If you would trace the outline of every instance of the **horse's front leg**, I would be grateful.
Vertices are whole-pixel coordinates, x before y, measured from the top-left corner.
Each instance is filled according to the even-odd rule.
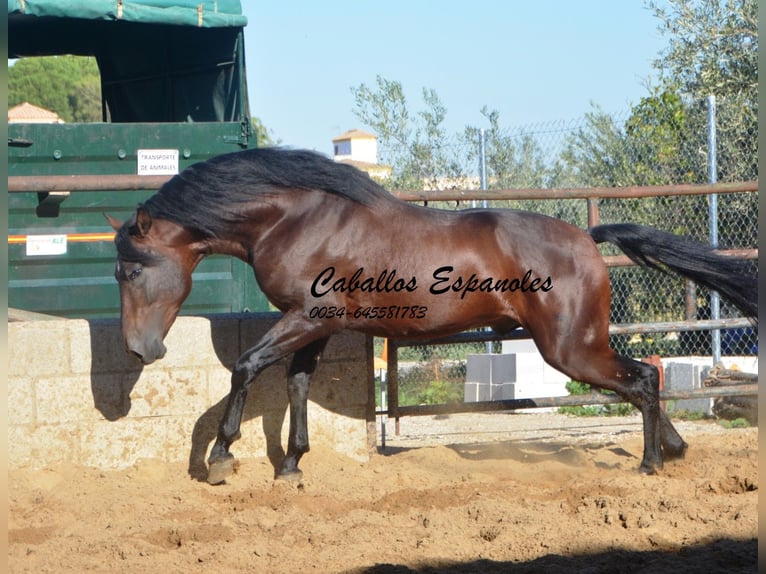
[[[254,379],[258,372],[267,367],[271,363],[266,363],[251,376],[248,375],[246,370],[239,367],[239,361],[232,374],[231,389],[223,418],[220,423],[217,438],[208,458],[208,470],[207,483],[212,484],[220,484],[230,475],[234,472],[236,461],[234,455],[229,452],[230,445],[241,437],[240,428],[242,416],[250,382]]]
[[[299,314],[287,314],[266,333],[256,346],[245,352],[238,360],[233,370],[231,380],[231,390],[224,415],[219,426],[217,438],[208,458],[208,473],[207,482],[211,484],[220,484],[235,470],[235,458],[229,451],[230,445],[240,437],[240,427],[249,386],[264,369],[279,360],[314,341],[327,338],[327,333],[321,330],[319,322],[312,322],[302,318]]]
[[[302,473],[298,468],[298,464],[303,454],[310,450],[307,421],[307,402],[309,390],[310,378],[314,371],[328,339],[324,338],[316,341],[297,351],[294,356],[289,369],[287,386],[290,408],[290,421],[288,445],[288,449],[277,478],[291,480],[300,480]]]

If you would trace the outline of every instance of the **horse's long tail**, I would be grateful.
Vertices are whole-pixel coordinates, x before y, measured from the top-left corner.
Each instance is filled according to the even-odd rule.
[[[609,242],[621,249],[628,257],[639,265],[664,271],[671,270],[696,282],[718,292],[732,303],[747,317],[757,324],[758,307],[757,284],[757,270],[753,272],[754,266],[743,260],[718,254],[709,246],[649,227],[632,224],[612,224],[595,226],[588,231],[596,243]]]

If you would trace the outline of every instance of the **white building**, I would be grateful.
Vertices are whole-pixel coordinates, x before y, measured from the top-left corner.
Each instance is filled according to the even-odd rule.
[[[357,129],[353,129],[342,134],[333,139],[334,158],[337,162],[349,164],[368,173],[372,177],[383,179],[390,177],[392,167],[379,164],[377,160],[377,136]]]

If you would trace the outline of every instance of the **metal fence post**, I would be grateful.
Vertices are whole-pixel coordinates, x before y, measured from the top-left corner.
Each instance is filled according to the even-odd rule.
[[[716,99],[715,95],[709,95],[707,99],[708,147],[708,183],[713,184],[717,183],[716,122]],[[718,248],[718,217],[717,194],[713,193],[708,196],[709,218],[709,241],[713,248]],[[721,362],[721,333],[719,329],[711,330],[711,339],[713,366]],[[717,291],[710,291],[710,305],[711,319],[716,320],[720,318],[720,299]]]
[[[400,432],[399,397],[398,370],[398,346],[395,340],[389,339],[387,345],[387,363],[386,378],[388,418],[394,418],[395,424],[395,435],[398,436]]]
[[[480,190],[487,190],[486,156],[486,146],[485,129],[481,128],[479,131],[479,146]],[[483,207],[486,207],[486,200],[483,200]]]
[[[486,156],[486,144],[485,129],[481,128],[479,131],[479,146],[480,190],[487,190]],[[492,342],[489,341],[485,343],[485,350],[487,354],[492,354]],[[487,209],[488,203],[485,198],[482,202],[482,207]]]

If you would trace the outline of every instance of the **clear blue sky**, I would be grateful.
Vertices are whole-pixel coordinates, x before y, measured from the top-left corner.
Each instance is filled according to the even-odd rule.
[[[421,88],[434,88],[447,110],[446,126],[449,134],[461,132],[466,125],[485,126],[480,110],[484,105],[499,111],[503,127],[523,126],[540,122],[578,119],[596,103],[608,112],[624,112],[647,94],[647,79],[657,77],[652,63],[668,40],[658,32],[658,21],[640,0],[550,0],[546,1],[478,0],[456,2],[448,0],[338,0],[319,2],[304,0],[261,0],[241,2],[248,21],[245,43],[251,113],[261,119],[283,145],[332,153],[332,138],[351,128],[366,129],[353,114],[354,102],[351,87],[364,83],[374,87],[376,75],[403,83],[411,114],[422,108]]]

